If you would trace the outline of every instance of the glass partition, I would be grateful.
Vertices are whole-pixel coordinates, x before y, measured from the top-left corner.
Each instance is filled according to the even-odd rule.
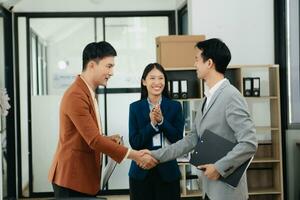
[[[1,153],[0,158],[1,159],[0,164],[0,172],[1,174],[0,179],[1,177],[0,184],[0,200],[1,198],[7,196],[7,165],[6,136],[6,121],[4,117],[3,118],[0,112],[0,155]],[[6,87],[5,86],[5,70],[4,45],[4,21],[2,17],[0,15],[0,90],[1,90]]]
[[[105,18],[105,38],[117,49],[118,55],[116,61],[116,66],[113,78],[109,82],[108,88],[140,88],[140,78],[145,67],[150,63],[156,62],[156,48],[155,37],[162,35],[168,35],[169,31],[168,26],[168,17],[125,17],[119,18],[116,17],[112,18]]]
[[[94,18],[35,18],[30,20],[30,32],[31,38],[30,42],[31,52],[30,58],[31,100],[30,104],[31,108],[31,127],[32,149],[32,174],[33,178],[32,192],[47,192],[52,191],[52,187],[47,179],[48,171],[52,161],[57,145],[59,130],[59,110],[61,98],[64,92],[74,80],[77,75],[81,73],[82,67],[82,51],[87,44],[94,41],[95,35]]]
[[[138,89],[133,92],[127,89],[140,88],[140,78],[146,65],[156,61],[156,54],[155,37],[169,34],[169,17],[161,17],[97,17],[37,18],[29,18],[29,25],[25,17],[18,17],[18,33],[20,81],[20,118],[22,166],[22,196],[28,196],[39,193],[52,192],[52,187],[47,178],[48,173],[58,141],[59,113],[60,102],[62,95],[82,69],[82,50],[89,42],[106,40],[114,46],[117,51],[116,64],[114,75],[110,80],[106,89],[101,87],[97,92],[102,124],[106,134],[119,133],[124,136],[125,145],[129,147],[128,138],[128,109],[131,102],[138,100],[139,96]],[[108,189],[128,189],[128,173],[130,161],[126,161],[117,167],[108,184]],[[112,94],[110,89],[118,89]],[[29,58],[29,66],[26,65]]]
[[[139,99],[140,97],[140,93],[127,93],[127,89],[134,88],[140,88],[140,81],[143,71],[147,64],[156,62],[156,48],[155,37],[162,35],[168,35],[169,31],[168,24],[169,24],[168,17],[115,17],[113,18],[105,18],[105,38],[116,48],[118,55],[116,58],[116,66],[114,71],[114,75],[110,80],[107,87],[108,88],[107,101],[107,128],[108,134],[118,133],[122,135],[126,146],[130,147],[128,139],[128,126],[129,104]],[[130,165],[130,161],[128,160],[117,166],[109,181],[108,189],[129,189],[128,177],[128,173]],[[110,88],[118,89],[119,93],[110,94]]]

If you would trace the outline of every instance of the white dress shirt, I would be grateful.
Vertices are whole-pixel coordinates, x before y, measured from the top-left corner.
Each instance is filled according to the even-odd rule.
[[[103,132],[102,131],[101,120],[100,116],[99,111],[98,103],[97,103],[95,91],[93,91],[93,90],[88,84],[82,76],[79,77],[84,81],[84,82],[88,88],[93,99],[93,100],[95,111],[96,116],[99,129],[99,132],[102,136]],[[130,151],[129,147],[128,150],[125,156],[121,162],[122,162],[127,159],[130,152]],[[102,161],[102,153],[101,155],[101,163]]]
[[[208,88],[207,84],[205,90],[205,92],[204,93],[207,99],[206,98],[205,109],[207,109],[212,97],[217,90],[222,84],[225,80],[228,80],[225,78],[221,80],[216,83],[212,88]]]

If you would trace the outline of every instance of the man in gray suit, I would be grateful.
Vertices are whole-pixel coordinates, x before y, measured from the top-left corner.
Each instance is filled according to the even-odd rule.
[[[242,177],[238,186],[234,188],[219,180],[220,176],[225,177],[229,176],[234,170],[254,155],[256,151],[257,147],[256,133],[254,124],[249,114],[247,104],[240,92],[223,76],[231,59],[231,54],[226,44],[218,39],[210,39],[196,43],[196,49],[195,66],[197,69],[197,77],[204,80],[209,89],[205,93],[205,97],[202,104],[199,108],[193,125],[192,132],[178,142],[159,150],[151,151],[144,150],[144,152],[150,153],[160,162],[165,162],[176,158],[193,150],[204,131],[209,130],[232,142],[237,142],[237,144],[226,156],[214,163],[198,166],[202,171],[203,176],[202,181],[204,199],[219,200],[244,200],[248,199],[248,194],[246,172]]]

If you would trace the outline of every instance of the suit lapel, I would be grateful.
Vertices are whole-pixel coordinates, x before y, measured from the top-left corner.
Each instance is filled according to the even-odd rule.
[[[93,97],[92,97],[88,87],[85,83],[81,78],[79,74],[76,79],[76,81],[75,81],[88,97],[89,101],[89,104],[92,106],[93,112],[91,113],[93,118],[97,125],[98,129],[99,129],[99,128],[96,115],[96,110],[94,106],[94,104]]]
[[[151,118],[149,116],[150,108],[149,110],[149,105],[147,99],[143,99],[142,101],[141,99],[141,112],[143,112],[143,115],[145,119]]]
[[[205,109],[204,110],[207,99],[207,97],[203,97],[205,98],[202,100],[201,108],[200,106],[201,110],[201,114],[203,115],[203,113]]]
[[[207,106],[208,106],[205,110],[204,108],[204,112],[203,112],[201,120],[203,119],[212,106],[215,102],[218,97],[222,92],[224,88],[228,85],[229,85],[229,83],[227,79],[217,90],[212,97],[212,98]]]
[[[167,103],[168,99],[163,97],[162,98],[161,105],[160,106],[162,114],[164,115],[164,113],[168,113],[166,111],[168,110],[168,106],[166,106],[170,104]]]

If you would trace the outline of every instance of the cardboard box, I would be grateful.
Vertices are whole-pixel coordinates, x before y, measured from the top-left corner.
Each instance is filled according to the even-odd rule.
[[[160,36],[156,38],[156,44],[157,62],[161,64],[164,68],[173,68],[192,67],[194,66],[195,58],[195,46],[197,42],[205,40],[205,36],[203,35],[173,35],[169,36]]]

